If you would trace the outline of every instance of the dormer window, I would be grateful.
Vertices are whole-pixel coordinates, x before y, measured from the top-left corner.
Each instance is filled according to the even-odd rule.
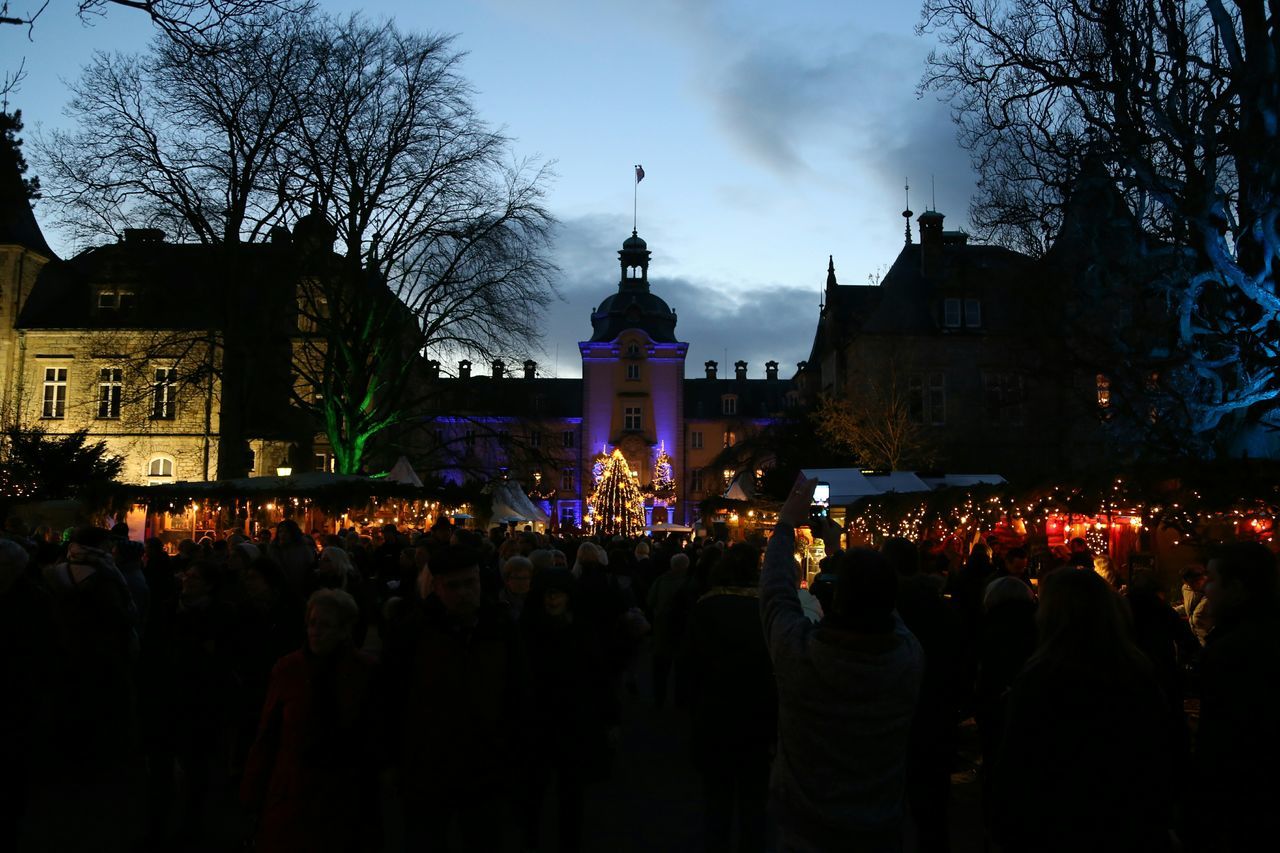
[[[967,328],[980,328],[982,324],[981,300],[973,298],[964,299],[964,323]]]
[[[97,309],[104,311],[126,311],[133,308],[135,301],[134,293],[124,291],[104,290],[99,292],[97,296]]]
[[[629,344],[627,350],[627,355],[630,357],[636,358],[640,357],[641,353],[639,345],[633,342],[634,343]]]
[[[962,300],[958,298],[946,298],[944,301],[944,308],[943,325],[948,328],[960,328],[962,319],[961,311],[962,307]]]
[[[734,395],[726,395],[722,397],[722,414],[727,415],[737,415],[737,397]]]

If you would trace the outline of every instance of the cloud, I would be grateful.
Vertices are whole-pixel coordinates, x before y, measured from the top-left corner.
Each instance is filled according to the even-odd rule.
[[[781,376],[790,377],[796,362],[808,356],[817,319],[817,292],[788,286],[748,285],[678,276],[662,276],[651,278],[651,289],[677,311],[677,338],[690,344],[686,374],[700,377],[704,361],[720,361],[722,371],[739,359],[748,361],[750,377],[763,377],[765,361],[775,360],[781,363]],[[543,376],[579,376],[582,367],[575,344],[591,336],[590,314],[599,303],[617,290],[620,272],[616,253],[630,229],[626,218],[592,214],[562,219],[556,231],[555,258],[562,272],[557,285],[561,298],[549,307],[541,358]]]
[[[703,51],[704,72],[699,86],[722,130],[738,149],[776,175],[790,179],[800,178],[819,186],[830,186],[833,181],[850,181],[863,192],[901,194],[903,177],[910,175],[918,202],[929,202],[929,175],[937,175],[938,207],[963,217],[975,182],[968,154],[959,147],[948,107],[932,96],[914,96],[929,44],[902,33],[871,32],[864,28],[820,33],[779,32],[707,36],[718,44]]]

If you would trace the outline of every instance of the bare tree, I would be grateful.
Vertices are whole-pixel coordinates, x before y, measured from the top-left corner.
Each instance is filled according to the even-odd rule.
[[[1275,373],[1280,353],[1280,308],[1275,271],[1280,255],[1280,174],[1274,166],[1280,159],[1280,89],[1276,75],[1280,12],[1259,0],[1129,0],[926,0],[920,29],[938,37],[941,47],[931,55],[922,88],[942,92],[952,103],[962,142],[971,150],[982,180],[975,219],[1002,240],[1026,249],[1047,242],[1060,224],[1069,189],[1088,164],[1100,164],[1163,259],[1161,284],[1175,309],[1180,358],[1161,375],[1160,383],[1182,401],[1193,446],[1204,449],[1253,422],[1276,427],[1280,386]]]
[[[141,220],[185,237],[230,248],[270,237],[274,226],[306,219],[293,241],[299,254],[294,403],[313,415],[344,472],[358,470],[370,438],[429,411],[431,400],[418,393],[422,356],[428,349],[482,356],[527,352],[538,337],[540,316],[552,292],[547,248],[552,220],[543,203],[548,167],[510,160],[510,139],[480,121],[450,38],[400,33],[393,25],[322,16],[274,16],[229,24],[228,49],[189,56],[160,40],[146,59],[98,55],[77,84],[72,110],[81,130],[47,139],[41,146],[50,199],[67,223],[82,223],[82,238],[116,234]],[[231,250],[222,255],[233,266],[238,255]]]
[[[311,0],[77,0],[77,15],[86,25],[105,15],[110,7],[122,7],[144,13],[157,28],[175,43],[186,45],[194,49],[204,49],[218,42],[208,39],[229,23],[272,11],[298,12],[311,7]],[[49,4],[49,0],[44,0],[37,6],[33,3],[19,11],[15,9],[12,0],[1,0],[0,5],[0,25],[25,26],[31,35],[37,22]]]
[[[912,418],[908,396],[896,380],[896,374],[891,371],[885,381],[868,379],[853,382],[843,397],[824,395],[820,397],[811,415],[817,435],[826,442],[856,457],[860,465],[883,470],[898,470],[905,466],[923,466],[932,462],[933,448],[922,425]]]

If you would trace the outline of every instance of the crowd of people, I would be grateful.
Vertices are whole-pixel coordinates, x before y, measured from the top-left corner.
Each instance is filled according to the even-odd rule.
[[[388,824],[407,851],[583,850],[587,790],[613,772],[626,696],[689,714],[688,760],[702,780],[703,843],[706,851],[948,851],[950,787],[962,722],[975,719],[980,743],[983,844],[996,851],[1256,851],[1280,785],[1280,585],[1273,553],[1257,543],[1229,545],[1186,573],[1174,603],[1150,575],[1120,578],[1082,546],[1032,580],[1025,551],[976,545],[964,561],[907,539],[831,553],[808,591],[798,580],[795,530],[807,523],[813,484],[800,481],[767,543],[559,537],[501,527],[486,536],[442,521],[419,535],[387,526],[375,534],[308,535],[288,519],[258,536],[182,542],[171,556],[158,540],[130,541],[127,528],[78,527],[63,541],[11,518],[0,544],[0,767],[0,850],[201,850],[211,830],[211,780],[235,781],[253,849],[308,853],[386,850]]]

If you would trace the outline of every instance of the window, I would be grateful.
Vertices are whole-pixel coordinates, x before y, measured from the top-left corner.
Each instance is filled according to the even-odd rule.
[[[1024,383],[1022,375],[1015,373],[994,373],[984,375],[984,407],[987,420],[992,423],[1018,426],[1023,424],[1025,415]]]
[[[957,298],[948,298],[944,300],[944,326],[950,328],[958,328],[961,324],[961,300]]]
[[[638,431],[642,429],[641,407],[625,407],[624,412],[624,429],[630,431]]]
[[[562,434],[562,446],[565,448],[573,448],[575,445],[575,432],[572,430],[565,430]]]
[[[542,433],[538,431],[532,431],[529,435],[529,446],[534,449],[541,448]]]
[[[114,310],[117,306],[117,295],[113,292],[103,291],[98,294],[98,298],[97,305],[99,309],[110,310]]]
[[[704,447],[703,438],[703,431],[692,431],[691,436],[691,449],[701,449]]]
[[[736,443],[736,434],[732,431],[726,431],[723,435],[723,446],[726,448],[733,447]]]
[[[737,397],[733,395],[726,395],[722,397],[722,413],[726,415],[737,415]]]
[[[628,381],[640,381],[640,366],[637,364],[629,364],[627,367],[626,377]]]
[[[560,490],[571,493],[574,489],[574,473],[572,468],[564,468],[561,472]]]
[[[475,434],[474,430],[466,430],[464,437],[464,447],[466,455],[473,455],[475,452]]]
[[[979,299],[964,299],[964,323],[967,328],[977,328],[981,327],[981,302]]]
[[[499,446],[506,448],[510,446],[511,438],[509,431],[502,430],[498,432],[497,438]]]
[[[944,425],[946,421],[946,402],[945,375],[939,372],[930,374],[928,388],[928,405],[929,423],[933,425]]]
[[[313,470],[319,472],[323,472],[327,470],[327,459],[326,454],[322,453],[313,454]]]
[[[158,456],[151,459],[148,466],[148,476],[155,478],[172,478],[174,475],[173,461],[170,457]]]
[[[97,417],[101,419],[119,419],[121,412],[121,406],[123,382],[123,370],[119,368],[101,368],[100,375]]]
[[[1104,409],[1109,407],[1111,403],[1111,393],[1109,377],[1103,374],[1096,375],[1096,385],[1097,403],[1098,407]]]
[[[910,377],[908,384],[908,413],[912,422],[920,424],[945,425],[946,407],[945,374],[940,372]]]
[[[690,487],[691,493],[701,493],[704,487],[703,478],[703,471],[700,469],[695,469],[691,472]]]
[[[176,413],[175,388],[176,370],[172,368],[156,368],[154,372],[152,419],[173,419]]]
[[[631,343],[628,347],[627,354],[631,357],[640,357],[640,349],[637,343]]]
[[[68,372],[67,368],[45,368],[44,372],[42,417],[49,419],[62,419],[66,417],[67,394],[67,382]]]

